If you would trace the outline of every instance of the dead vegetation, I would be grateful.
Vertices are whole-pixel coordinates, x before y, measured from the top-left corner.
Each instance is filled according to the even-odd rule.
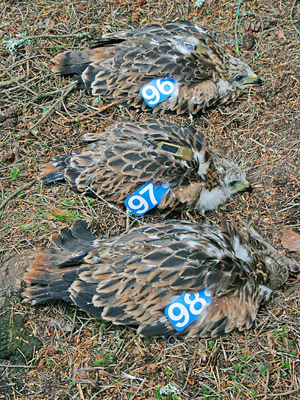
[[[149,23],[189,18],[210,30],[219,31],[264,80],[264,87],[244,91],[241,97],[233,103],[194,117],[193,123],[211,137],[219,151],[238,160],[246,170],[254,191],[251,195],[238,195],[216,213],[207,214],[207,220],[217,224],[223,218],[238,222],[237,215],[241,216],[264,235],[271,244],[282,249],[281,238],[287,228],[299,233],[299,203],[300,159],[299,155],[300,9],[296,1],[242,1],[222,2],[206,0],[201,8],[194,8],[194,1],[117,0],[111,1],[20,1],[8,0],[0,3],[0,56],[1,60],[0,83],[0,264],[16,254],[48,244],[49,234],[79,218],[85,218],[95,234],[103,237],[125,232],[126,217],[123,210],[116,210],[103,202],[77,195],[64,185],[42,187],[36,178],[40,165],[55,156],[79,149],[81,136],[86,132],[100,131],[112,120],[142,120],[146,116],[116,104],[98,103],[98,99],[76,90],[71,79],[55,76],[49,69],[51,57],[65,49],[83,47],[102,33],[139,27]],[[17,298],[0,315],[0,319],[8,318],[8,335],[0,337],[0,399],[164,399],[298,399],[300,389],[299,344],[299,290],[278,292],[273,302],[262,308],[253,329],[242,334],[236,332],[217,340],[184,341],[171,338],[146,339],[136,336],[133,330],[95,321],[82,312],[65,304],[57,303],[36,308],[30,307]],[[17,350],[19,358],[2,350],[10,342],[30,341],[28,334],[39,339],[41,346],[31,357]],[[162,220],[164,216],[155,211],[140,220],[143,222]],[[24,325],[14,336],[10,327],[21,317]],[[189,118],[166,115],[168,119],[176,120],[180,124],[190,124]],[[286,252],[299,263],[299,251]],[[203,216],[193,215],[194,220],[203,221]],[[164,395],[161,387],[171,384]],[[173,218],[187,218],[174,213]],[[289,288],[297,278],[291,277]],[[131,220],[131,226],[136,226],[138,222]]]

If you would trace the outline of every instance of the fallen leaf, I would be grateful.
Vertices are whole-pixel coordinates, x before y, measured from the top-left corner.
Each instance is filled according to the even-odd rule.
[[[65,332],[72,332],[72,326],[68,323],[63,320],[64,319],[59,319],[51,318],[49,325],[52,327],[55,327],[60,329]]]
[[[280,29],[276,31],[276,33],[279,39],[286,39],[283,29]]]
[[[45,19],[45,20],[44,22],[47,27],[52,28],[55,26],[55,22],[54,21],[49,19]]]
[[[285,230],[281,239],[282,246],[290,251],[300,252],[300,235],[291,228]]]
[[[84,368],[83,368],[76,370],[75,374],[75,378],[76,380],[81,379],[87,378],[89,374],[88,370]]]

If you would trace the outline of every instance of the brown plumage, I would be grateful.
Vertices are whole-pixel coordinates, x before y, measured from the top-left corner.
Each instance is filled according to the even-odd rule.
[[[153,79],[170,77],[176,81],[174,94],[154,107],[153,112],[170,110],[180,114],[185,112],[196,113],[218,103],[223,103],[236,98],[241,88],[251,85],[258,85],[262,83],[261,79],[256,76],[248,65],[230,54],[229,48],[214,34],[189,21],[181,21],[162,25],[153,24],[140,29],[125,31],[104,35],[92,49],[72,50],[61,53],[54,57],[52,71],[67,75],[75,75],[83,87],[105,100],[116,101],[145,110],[150,108],[143,99],[139,90]]]
[[[126,234],[117,236],[104,240],[97,240],[86,228],[84,221],[77,221],[71,229],[66,228],[54,237],[52,247],[37,252],[35,259],[24,280],[30,284],[23,294],[34,305],[57,299],[68,301],[97,318],[117,324],[136,326],[139,334],[146,336],[185,335],[189,338],[217,336],[231,331],[236,328],[242,331],[251,327],[254,321],[261,302],[269,300],[272,291],[283,285],[288,280],[288,269],[297,272],[300,268],[250,231],[244,232],[244,238],[233,227],[225,226],[221,230],[218,227],[187,222],[171,221],[135,229]],[[213,300],[202,311],[197,320],[181,332],[176,332],[164,313],[165,308],[183,293],[193,294],[203,289],[208,289]]]
[[[157,207],[161,209],[169,208],[176,209],[197,209],[204,213],[208,210],[214,210],[236,192],[251,189],[244,172],[235,162],[219,155],[211,149],[210,144],[201,132],[189,127],[180,127],[174,123],[162,120],[148,119],[140,123],[128,122],[111,125],[102,133],[88,134],[84,137],[88,145],[81,153],[56,158],[53,162],[45,165],[40,176],[43,182],[47,183],[62,179],[66,179],[73,189],[89,194],[91,190],[107,200],[123,204],[125,199],[144,184],[151,181],[156,184],[167,183],[171,184],[171,188]],[[171,152],[158,149],[161,142],[183,147],[190,152],[190,159],[182,159],[177,157]]]

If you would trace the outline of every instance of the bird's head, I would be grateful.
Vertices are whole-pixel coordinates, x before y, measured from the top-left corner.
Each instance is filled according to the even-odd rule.
[[[263,238],[257,231],[252,228],[240,217],[238,217],[244,226],[244,228],[241,233],[248,236],[247,242],[249,243],[256,257],[256,262],[262,265],[262,269],[266,280],[265,282],[268,287],[273,290],[277,289],[284,285],[288,281],[289,272],[295,273],[299,273],[300,269],[300,265],[299,265],[291,259],[287,257],[280,251],[275,248],[263,239]],[[256,266],[260,269],[260,266]]]
[[[273,290],[277,289],[284,285],[287,282],[289,274],[289,268],[288,264],[284,260],[280,252],[275,253],[271,252],[265,249],[260,252],[260,256],[264,263],[266,272],[268,278],[267,285]]]
[[[219,178],[221,185],[226,191],[229,195],[233,194],[237,192],[242,192],[246,191],[251,192],[252,188],[250,184],[246,179],[246,175],[239,165],[232,160],[224,157],[219,156],[217,153],[214,153],[214,159],[215,167],[219,175]]]
[[[237,87],[241,88],[249,86],[258,86],[262,84],[262,79],[257,76],[252,70],[249,65],[245,63],[241,60],[232,56],[227,52],[224,57],[224,62],[226,73],[226,79],[232,87]]]

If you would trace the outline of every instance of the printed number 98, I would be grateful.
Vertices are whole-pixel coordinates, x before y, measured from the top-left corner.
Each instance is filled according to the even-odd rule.
[[[183,304],[179,303],[173,303],[169,308],[168,313],[170,318],[174,321],[179,321],[183,318],[185,319],[184,320],[175,324],[178,328],[180,328],[188,324],[190,317],[189,313],[193,314],[194,315],[198,315],[202,312],[202,307],[206,305],[207,303],[205,299],[199,297],[199,293],[198,293],[190,295],[188,294],[184,295],[184,300],[187,305],[189,305],[189,310]],[[197,303],[201,303],[201,307],[198,309],[194,308]],[[179,315],[177,311],[175,316],[174,312],[175,308],[179,310]],[[194,299],[191,299],[191,296],[194,296]]]
[[[135,212],[138,214],[142,214],[146,212],[149,208],[149,205],[147,201],[142,196],[138,195],[134,195],[129,199],[128,204],[130,208],[134,210],[139,210]],[[153,187],[153,183],[149,183],[149,184],[139,191],[139,194],[143,194],[149,190],[149,194],[150,200],[153,206],[157,205],[158,203],[154,195]],[[133,203],[136,202],[137,200],[137,203]]]

